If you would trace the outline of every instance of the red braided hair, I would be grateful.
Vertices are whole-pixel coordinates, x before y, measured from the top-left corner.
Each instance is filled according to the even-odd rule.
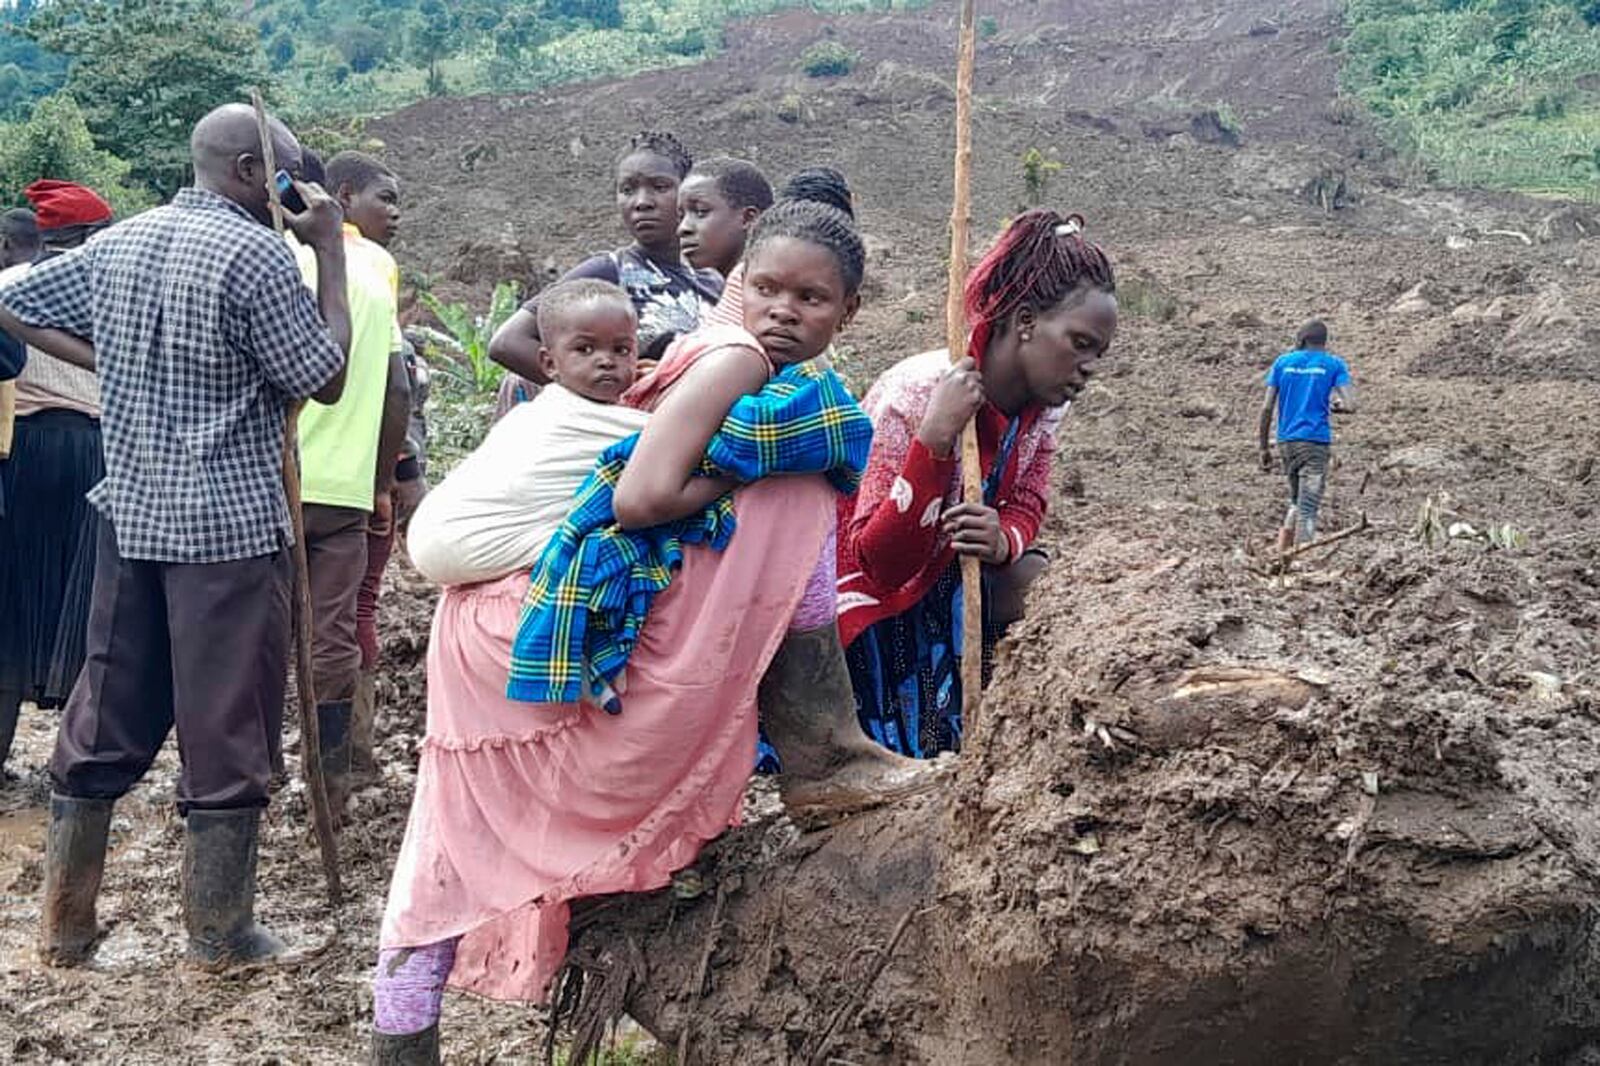
[[[1035,209],[1016,218],[970,274],[965,287],[966,312],[971,332],[967,352],[981,365],[996,326],[1025,305],[1042,312],[1055,307],[1082,284],[1089,284],[1109,293],[1115,290],[1114,270],[1103,249],[1083,239],[1084,218],[1076,214],[1062,216],[1048,209]]]

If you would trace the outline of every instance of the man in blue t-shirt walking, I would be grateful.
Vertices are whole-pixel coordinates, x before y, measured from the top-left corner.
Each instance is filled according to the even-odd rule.
[[[1328,329],[1321,320],[1311,320],[1297,334],[1295,349],[1276,358],[1266,378],[1267,393],[1259,421],[1259,447],[1263,471],[1273,469],[1269,435],[1276,411],[1277,436],[1283,469],[1288,479],[1290,503],[1279,537],[1279,551],[1314,540],[1317,515],[1325,488],[1332,435],[1329,411],[1354,412],[1355,406],[1348,367],[1342,359],[1327,352]]]

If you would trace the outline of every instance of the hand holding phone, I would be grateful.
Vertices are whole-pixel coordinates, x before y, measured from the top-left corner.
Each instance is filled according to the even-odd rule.
[[[281,170],[275,180],[279,189],[285,224],[302,243],[315,248],[339,243],[344,219],[341,205],[318,185],[294,180]],[[284,178],[289,181],[288,193],[282,192]]]
[[[297,214],[305,212],[307,205],[295,187],[294,178],[285,170],[279,169],[276,174],[274,180],[281,205],[289,211]]]

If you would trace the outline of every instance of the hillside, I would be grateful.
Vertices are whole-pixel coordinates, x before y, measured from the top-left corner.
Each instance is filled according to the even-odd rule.
[[[535,91],[555,85],[721,61],[731,20],[799,7],[823,15],[911,12],[929,0],[572,0],[372,0],[336,5],[317,0],[61,0],[0,3],[0,119],[21,123],[47,94],[71,93],[85,109],[99,147],[119,154],[151,191],[164,196],[183,179],[182,135],[210,99],[262,84],[273,102],[325,148],[362,143],[361,121],[427,97]],[[1415,176],[1432,182],[1593,198],[1600,190],[1600,13],[1594,0],[1345,0],[1335,6],[1344,32],[1323,42],[1340,64],[1341,109],[1371,111],[1387,143],[1405,156]],[[824,61],[795,52],[780,57],[778,70],[849,66],[855,55],[846,47]],[[27,165],[12,161],[0,171],[0,185],[27,183]],[[987,40],[1001,32],[1001,4],[986,8],[981,31]],[[155,117],[119,106],[129,98],[160,100]],[[1271,33],[1281,15],[1264,11],[1256,32]],[[82,177],[104,179],[104,168],[87,167]],[[86,34],[77,29],[95,21],[109,25]]]
[[[1600,736],[1596,697],[1600,403],[1600,223],[1592,206],[1431,185],[1341,93],[1338,0],[985,0],[995,27],[979,45],[974,234],[989,235],[1029,197],[1021,161],[1030,148],[1062,163],[1043,199],[1083,213],[1118,265],[1124,324],[1102,373],[1066,420],[1047,537],[1056,559],[986,701],[993,732],[937,802],[803,838],[766,812],[707,864],[732,873],[724,936],[710,936],[714,895],[648,912],[630,928],[657,968],[630,1006],[669,1042],[692,1027],[698,1063],[781,1063],[861,988],[866,1007],[835,1049],[842,1061],[891,1063],[1176,1062],[1586,1063],[1600,1050],[1600,1007],[1590,950],[1600,845],[1592,815]],[[954,4],[942,1],[914,14],[827,16],[799,9],[732,26],[714,63],[529,94],[426,100],[367,125],[403,178],[409,214],[397,255],[413,284],[479,305],[497,280],[535,283],[618,239],[607,187],[614,148],[640,126],[676,130],[697,152],[746,154],[778,177],[812,162],[840,165],[855,185],[871,252],[865,309],[845,340],[844,370],[861,385],[895,360],[939,343],[949,172]],[[263,853],[263,917],[294,932],[343,935],[312,968],[214,981],[179,969],[171,753],[123,808],[102,905],[116,925],[97,974],[44,972],[27,957],[37,918],[39,806],[52,720],[24,717],[16,767],[32,776],[0,790],[0,1043],[16,1062],[357,1061],[365,1043],[375,928],[409,800],[431,591],[400,569],[385,607],[384,788],[363,796],[346,844],[351,900],[327,914],[295,788],[279,802]],[[1325,316],[1364,401],[1340,432],[1324,527],[1373,526],[1284,582],[1264,572],[1282,489],[1255,466],[1253,435],[1262,371],[1309,315]],[[542,1046],[541,1014],[452,997],[443,1024],[450,1062],[532,1062]],[[1150,719],[1223,668],[1277,677],[1299,704],[1221,695],[1189,732]],[[891,926],[862,904],[875,890],[898,907],[939,903],[942,915],[869,990],[857,979]],[[826,39],[861,55],[851,74],[820,80],[794,70],[795,55]],[[705,956],[711,977],[685,1006],[684,968]],[[1498,548],[1477,532],[1510,525]]]

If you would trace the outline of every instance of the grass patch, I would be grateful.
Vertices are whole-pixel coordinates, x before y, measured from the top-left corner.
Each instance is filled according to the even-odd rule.
[[[808,47],[799,57],[799,67],[810,77],[834,77],[848,74],[859,60],[859,54],[837,42],[823,41]]]
[[[1338,46],[1344,56],[1342,86],[1374,115],[1386,136],[1414,162],[1422,177],[1445,183],[1590,198],[1600,193],[1600,5],[1591,0],[1350,0],[1346,9],[1347,38]]]

